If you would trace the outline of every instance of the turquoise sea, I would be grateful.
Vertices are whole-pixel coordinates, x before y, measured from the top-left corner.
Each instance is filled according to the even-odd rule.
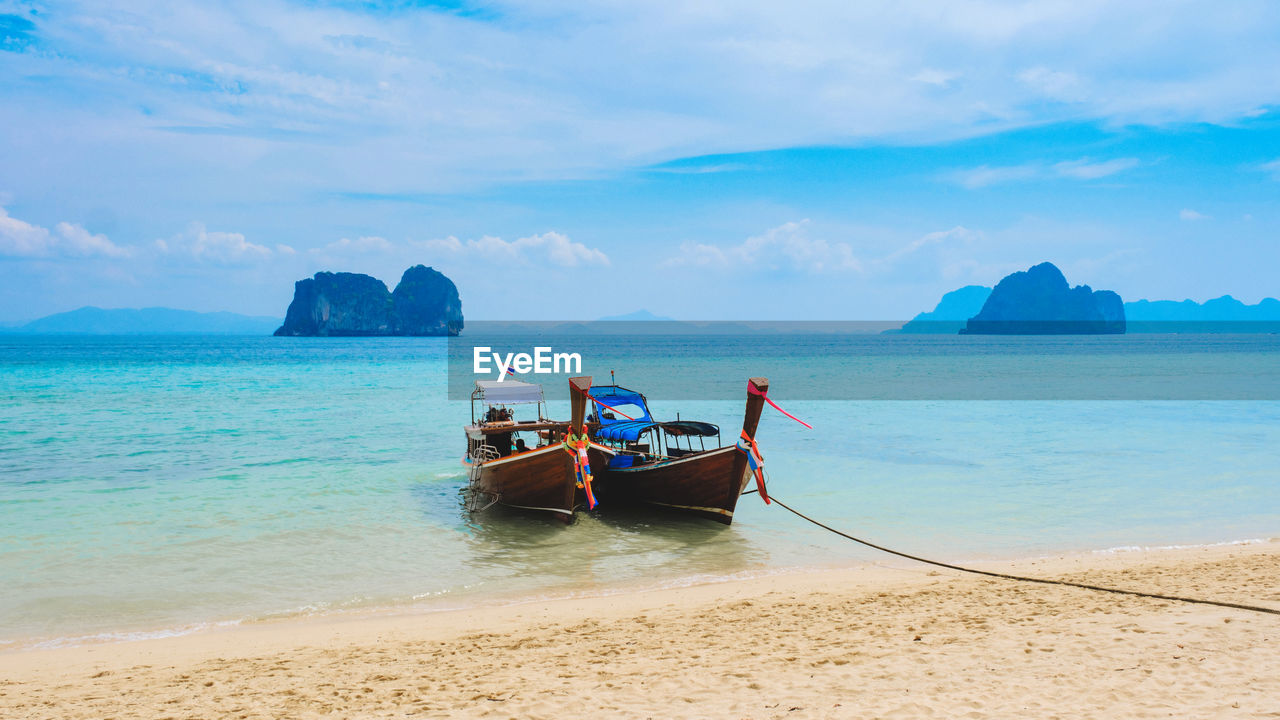
[[[662,515],[585,513],[570,527],[548,518],[492,511],[472,516],[464,508],[463,433],[470,406],[447,396],[447,341],[432,338],[290,339],[259,337],[0,337],[0,650],[181,633],[218,624],[373,608],[441,608],[692,582],[806,567],[896,561],[847,543],[747,495],[732,526]],[[836,526],[901,550],[950,561],[1242,541],[1280,536],[1280,400],[1256,400],[909,400],[831,399],[820,390],[866,369],[914,359],[922,350],[890,337],[862,338],[857,363],[827,340],[743,357],[725,338],[632,339],[623,354],[637,377],[671,368],[673,343],[743,386],[746,374],[812,378],[813,388],[775,383],[771,395],[785,408],[815,425],[811,431],[768,409],[757,433],[775,496]],[[718,422],[732,438],[743,401],[671,398],[654,387],[649,390],[655,415]],[[1280,348],[1273,336],[1214,338],[1213,352],[1237,352],[1237,372],[1276,377]],[[965,354],[952,348],[932,355],[927,373],[940,383],[1000,366],[1001,353]],[[1113,352],[1151,342],[1134,337],[1110,340],[1108,357],[1137,379],[1170,372],[1169,353]],[[566,392],[548,385],[552,415],[567,416]],[[1085,363],[1098,358],[1093,345],[1074,353]],[[1021,350],[1036,358],[1040,346],[1028,339]],[[1045,363],[1074,362],[1057,351]]]

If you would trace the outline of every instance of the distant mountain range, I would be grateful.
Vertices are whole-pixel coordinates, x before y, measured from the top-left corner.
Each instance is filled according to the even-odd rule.
[[[0,322],[0,334],[74,334],[97,335],[193,334],[270,335],[281,325],[281,317],[251,316],[227,312],[200,312],[167,308],[118,309],[84,308],[47,316],[30,322]],[[1280,300],[1268,298],[1249,306],[1228,295],[1200,303],[1188,300],[1141,300],[1123,303],[1129,332],[1166,332],[1179,329],[1193,331],[1214,328],[1202,324],[1220,324],[1234,331],[1278,331],[1280,324]],[[931,311],[919,313],[897,333],[959,333],[969,319],[979,314],[992,291],[990,287],[971,285],[946,293]],[[676,321],[642,310],[622,315],[602,317],[597,321]]]
[[[1280,321],[1280,300],[1267,298],[1254,305],[1248,305],[1228,295],[1199,303],[1189,300],[1140,300],[1122,303],[1129,332],[1165,332],[1183,329],[1190,331],[1213,330],[1213,324],[1227,324],[1222,328],[1240,332],[1255,331],[1273,332]],[[901,329],[902,333],[958,333],[969,320],[980,313],[993,288],[973,285],[946,293],[932,311],[919,313]]]
[[[1126,318],[1132,321],[1163,322],[1271,322],[1280,321],[1280,299],[1266,298],[1254,305],[1248,305],[1228,295],[1200,303],[1189,300],[1177,301],[1167,300],[1157,301],[1141,300],[1125,303]]]
[[[967,321],[981,311],[993,288],[975,285],[970,285],[944,294],[933,310],[919,313],[901,328],[902,333],[937,333],[956,334],[965,327]]]
[[[0,332],[40,334],[134,335],[157,334],[219,334],[270,335],[281,323],[280,317],[250,316],[227,312],[200,312],[159,307],[136,309],[105,309],[94,307],[83,307],[76,310],[51,315],[20,325],[0,328]]]
[[[642,321],[651,322],[655,321],[664,322],[675,322],[672,318],[656,315],[644,309],[640,309],[629,313],[598,318],[597,322],[638,321]]]

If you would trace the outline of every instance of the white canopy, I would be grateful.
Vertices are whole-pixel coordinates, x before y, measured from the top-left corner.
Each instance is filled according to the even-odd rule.
[[[480,391],[483,402],[488,405],[511,405],[543,402],[544,398],[541,386],[516,380],[506,380],[504,381],[476,381],[476,386]]]

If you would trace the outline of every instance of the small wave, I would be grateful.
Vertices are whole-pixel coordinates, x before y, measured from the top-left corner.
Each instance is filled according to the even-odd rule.
[[[418,601],[441,597],[455,594],[479,587],[484,583],[472,583],[466,584],[456,588],[449,588],[423,593],[416,594],[411,596],[411,601]]]
[[[1224,541],[1212,543],[1194,544],[1180,544],[1153,546],[1121,546],[1091,551],[1091,554],[1116,554],[1130,552],[1140,552],[1199,549],[1215,547],[1253,545],[1274,542],[1274,538],[1252,538],[1250,539]]]
[[[299,617],[306,617],[334,612],[334,604],[326,602],[316,602],[282,610],[266,612],[251,617],[250,621],[268,621]]]
[[[241,624],[240,620],[225,621],[193,624],[157,630],[124,632],[107,632],[75,636],[57,637],[21,646],[27,649],[38,650],[76,647],[84,645],[131,642],[184,636],[219,628],[236,626]],[[5,641],[9,644],[17,645],[16,641]]]

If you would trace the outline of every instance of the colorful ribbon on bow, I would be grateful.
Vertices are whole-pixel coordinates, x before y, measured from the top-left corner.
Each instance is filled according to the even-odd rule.
[[[748,463],[751,471],[755,477],[759,494],[766,504],[772,504],[768,496],[763,475],[764,460],[755,441],[743,430],[736,446],[738,450],[742,451],[746,454]]]
[[[575,474],[577,487],[584,489],[588,503],[588,509],[594,509],[598,503],[594,496],[592,488],[592,476],[587,452],[588,446],[588,436],[584,428],[582,434],[575,436],[570,429],[563,444],[564,449],[573,457]]]
[[[771,406],[787,417],[803,425],[807,428],[812,429],[811,425],[784,410],[768,397],[767,392],[759,390],[752,382],[748,381],[748,390],[749,394],[759,395]]]

